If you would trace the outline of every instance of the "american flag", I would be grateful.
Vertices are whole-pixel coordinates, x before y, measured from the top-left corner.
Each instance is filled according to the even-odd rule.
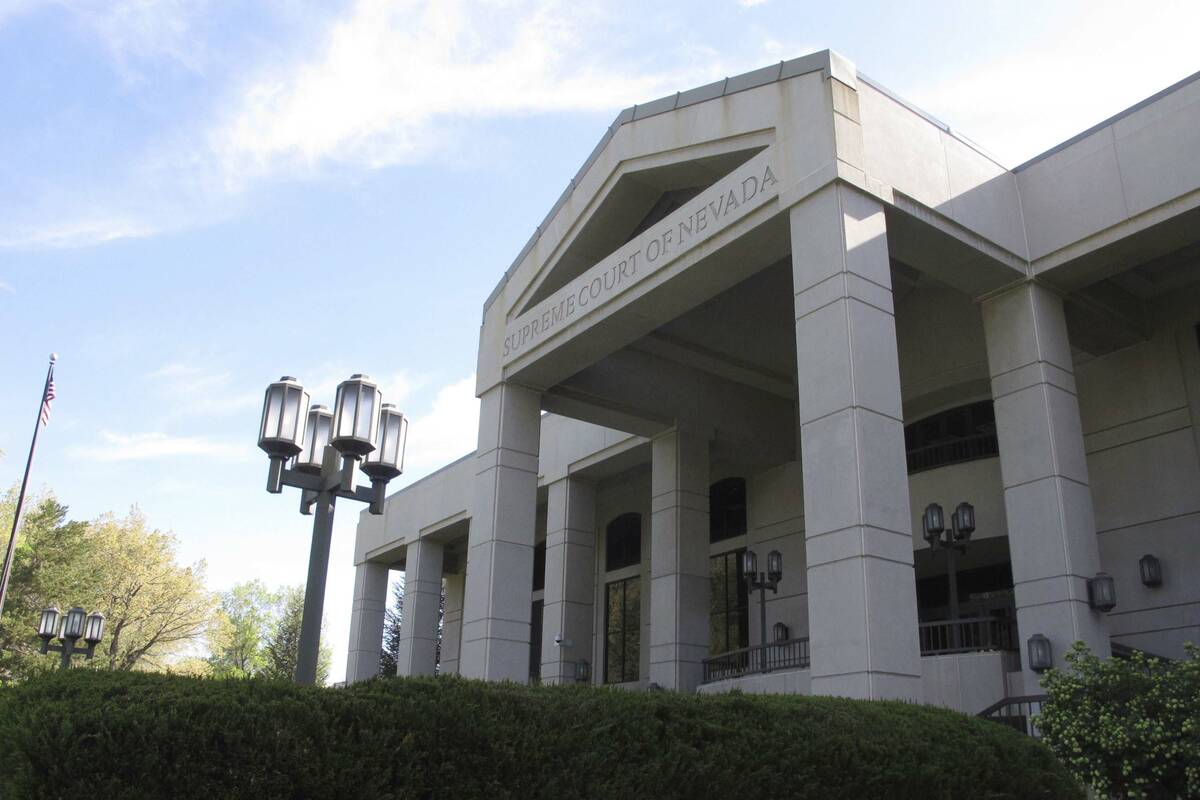
[[[55,397],[55,388],[52,376],[47,383],[40,414],[41,423],[44,425],[48,424],[50,418],[51,406],[52,401]]]

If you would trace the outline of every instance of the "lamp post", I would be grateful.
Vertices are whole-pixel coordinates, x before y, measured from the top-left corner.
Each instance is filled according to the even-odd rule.
[[[782,577],[782,554],[776,550],[769,551],[767,558],[767,569],[765,573],[759,573],[757,566],[757,556],[753,551],[747,550],[742,555],[742,572],[751,589],[759,591],[760,598],[761,656],[761,670],[765,673],[769,671],[767,656],[768,641],[767,637],[766,604],[765,591],[769,589],[776,594],[778,590],[778,585]]]
[[[329,557],[335,501],[341,497],[368,503],[370,514],[382,515],[387,483],[402,472],[408,420],[391,404],[383,403],[379,388],[367,375],[355,374],[338,386],[333,413],[321,405],[309,405],[309,395],[296,379],[285,375],[266,389],[258,445],[270,458],[267,492],[280,493],[284,485],[301,489],[300,513],[314,515],[312,539],[295,677],[297,684],[315,684],[319,652],[319,641]],[[370,487],[356,485],[359,468],[370,478]]]
[[[93,658],[95,647],[103,638],[105,615],[97,611],[85,616],[85,610],[78,606],[69,610],[66,615],[62,615],[57,607],[49,607],[43,610],[39,621],[38,634],[42,639],[40,653],[61,652],[60,669],[69,669],[72,656],[77,652],[85,654],[85,658],[89,660]],[[86,648],[76,648],[76,642],[82,637],[87,644]],[[57,636],[62,643],[55,645],[49,643]]]
[[[966,551],[966,545],[975,529],[975,514],[973,506],[966,502],[960,502],[951,517],[951,528],[947,530],[944,523],[944,513],[941,505],[935,502],[928,505],[922,517],[924,537],[929,544],[933,556],[940,549],[946,552],[949,584],[949,594],[951,619],[950,634],[952,648],[958,648],[958,629],[956,623],[959,618],[959,603],[957,587],[957,555]]]

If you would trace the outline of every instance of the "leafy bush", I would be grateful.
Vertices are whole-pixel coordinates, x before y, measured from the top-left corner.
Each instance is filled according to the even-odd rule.
[[[715,697],[568,687],[533,688],[446,678],[373,680],[342,689],[311,688],[258,679],[225,680],[143,673],[118,674],[83,669],[52,674],[0,691],[0,797],[209,798],[455,798],[823,798],[1083,798],[1074,781],[1043,745],[998,724],[924,706],[827,698],[728,695]]]
[[[1102,796],[1114,793],[1130,798],[1200,797],[1200,660],[1195,649],[1189,648],[1189,658],[1181,661],[1162,661],[1135,651],[1131,659],[1099,659],[1079,642],[1066,657],[1070,670],[1048,672],[1042,683],[1049,697],[1036,721],[1046,741],[1077,778]]]

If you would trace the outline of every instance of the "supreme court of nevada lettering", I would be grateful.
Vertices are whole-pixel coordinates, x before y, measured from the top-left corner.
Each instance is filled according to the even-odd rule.
[[[477,364],[478,450],[387,498],[385,515],[360,517],[347,679],[377,675],[390,570],[407,577],[397,671],[523,682],[604,684],[691,692],[750,691],[907,699],[976,713],[1006,698],[1038,694],[1040,676],[1078,641],[1108,657],[1139,650],[1174,659],[1200,637],[1200,72],[1013,169],[999,164],[964,137],[882,88],[842,56],[826,50],[621,111],[508,270],[484,303]],[[1075,76],[1058,76],[1067,103]]]

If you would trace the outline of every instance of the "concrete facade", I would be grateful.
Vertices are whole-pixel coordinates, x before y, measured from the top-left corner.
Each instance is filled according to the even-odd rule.
[[[377,671],[388,569],[403,569],[408,579],[399,668],[404,675],[449,672],[493,680],[602,683],[706,692],[733,689],[917,700],[974,712],[1007,696],[1039,691],[1025,645],[1034,633],[1049,637],[1057,666],[1075,640],[1106,656],[1114,643],[1176,658],[1200,633],[1200,128],[1199,74],[1015,169],[1004,168],[958,134],[880,88],[828,50],[628,109],[620,114],[485,304],[476,377],[481,406],[478,451],[389,497],[383,517],[361,516],[355,551],[358,566],[347,677],[357,681]],[[978,529],[957,561],[958,614],[948,601],[949,562],[922,539],[921,512],[932,501],[951,511],[962,500],[975,505]],[[767,642],[760,627],[758,599],[737,576],[740,553],[782,553],[784,576],[767,600]],[[1106,614],[1089,604],[1088,581],[1102,571],[1115,579],[1118,605]],[[1147,553],[1162,563],[1162,585],[1143,585],[1138,562]],[[439,629],[439,578],[447,600]]]

